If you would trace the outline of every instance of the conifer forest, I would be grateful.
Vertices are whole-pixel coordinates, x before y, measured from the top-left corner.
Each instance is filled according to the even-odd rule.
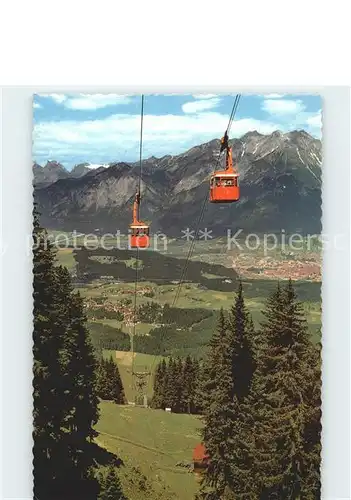
[[[311,337],[304,307],[291,280],[276,282],[265,298],[260,321],[254,321],[240,279],[232,296],[231,307],[217,311],[199,308],[182,310],[166,305],[155,305],[150,296],[138,312],[140,321],[154,323],[158,336],[148,335],[134,339],[135,351],[153,359],[144,378],[140,366],[135,368],[136,378],[134,398],[131,402],[131,366],[116,358],[116,354],[128,356],[131,348],[129,336],[121,330],[106,326],[103,330],[92,329],[84,299],[67,269],[57,261],[57,249],[47,242],[45,229],[40,226],[38,214],[34,211],[34,289],[33,439],[34,495],[41,500],[171,498],[175,491],[167,482],[167,472],[158,480],[147,475],[137,448],[143,445],[138,429],[142,420],[154,419],[150,434],[172,433],[172,422],[165,417],[178,418],[179,447],[184,446],[183,460],[174,461],[169,470],[179,469],[180,480],[192,481],[192,494],[182,498],[263,500],[276,499],[316,500],[320,498],[321,410],[321,365],[320,344]],[[211,331],[206,333],[206,346],[196,350],[190,336],[197,336],[196,324],[207,322]],[[198,464],[191,453],[197,442],[203,444],[208,459],[200,474],[196,472]],[[178,333],[181,340],[187,335],[189,348],[183,351],[168,340]],[[127,418],[139,439],[123,437],[123,421]],[[120,348],[110,342],[121,342],[124,337],[129,341]],[[187,428],[190,419],[196,421],[193,431]],[[122,317],[125,306],[122,301],[117,312]],[[122,447],[128,440],[132,443],[128,452]],[[167,449],[159,450],[160,456],[168,454]],[[134,453],[133,462],[129,462],[129,453]],[[187,443],[187,432],[194,435]]]

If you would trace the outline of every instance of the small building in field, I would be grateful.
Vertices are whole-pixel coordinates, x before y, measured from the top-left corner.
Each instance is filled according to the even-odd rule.
[[[209,462],[209,456],[207,452],[203,443],[200,443],[194,448],[193,453],[193,457],[194,472],[200,472],[204,471],[207,467]]]

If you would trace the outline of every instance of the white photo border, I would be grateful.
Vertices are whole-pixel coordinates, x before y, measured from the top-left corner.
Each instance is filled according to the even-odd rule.
[[[33,119],[32,100],[35,93],[63,93],[67,92],[104,93],[170,93],[222,93],[314,93],[323,97],[323,232],[331,236],[345,234],[343,248],[328,248],[323,253],[322,313],[323,355],[323,373],[322,498],[330,500],[350,499],[350,324],[350,88],[345,86],[270,86],[243,86],[239,89],[229,86],[138,86],[61,86],[37,86],[3,87],[2,92],[2,166],[1,170],[2,208],[2,294],[1,306],[2,396],[1,400],[3,499],[32,500],[32,278],[32,256],[28,252],[26,243],[32,229],[32,135]]]

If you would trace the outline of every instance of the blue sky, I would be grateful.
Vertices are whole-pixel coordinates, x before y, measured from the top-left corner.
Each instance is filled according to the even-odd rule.
[[[40,94],[33,97],[33,117],[34,121],[33,142],[33,160],[42,165],[49,160],[57,160],[70,170],[77,163],[105,164],[114,161],[138,161],[139,154],[141,95],[93,94]],[[173,155],[181,153],[194,146],[222,136],[227,126],[235,95],[205,94],[200,95],[169,94],[165,95],[145,95],[144,100],[143,157]],[[255,130],[267,135],[277,129],[285,132],[297,129],[304,129],[315,137],[321,138],[321,114],[322,102],[320,96],[301,94],[242,95],[230,133],[230,138],[239,137],[249,131]]]

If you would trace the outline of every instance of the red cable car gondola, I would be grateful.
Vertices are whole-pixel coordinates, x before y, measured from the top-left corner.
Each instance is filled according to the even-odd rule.
[[[229,146],[228,141],[228,135],[226,130],[224,137],[221,140],[221,146],[220,153],[224,150],[226,150],[226,169],[221,171],[215,171],[212,175],[210,181],[210,203],[231,203],[239,200],[240,196],[240,191],[238,181],[239,174],[233,166],[232,151],[232,147]]]
[[[137,192],[135,198],[133,205],[133,221],[131,225],[130,224],[131,233],[129,237],[130,248],[137,248],[141,249],[149,247],[149,225],[139,220],[140,192]]]

